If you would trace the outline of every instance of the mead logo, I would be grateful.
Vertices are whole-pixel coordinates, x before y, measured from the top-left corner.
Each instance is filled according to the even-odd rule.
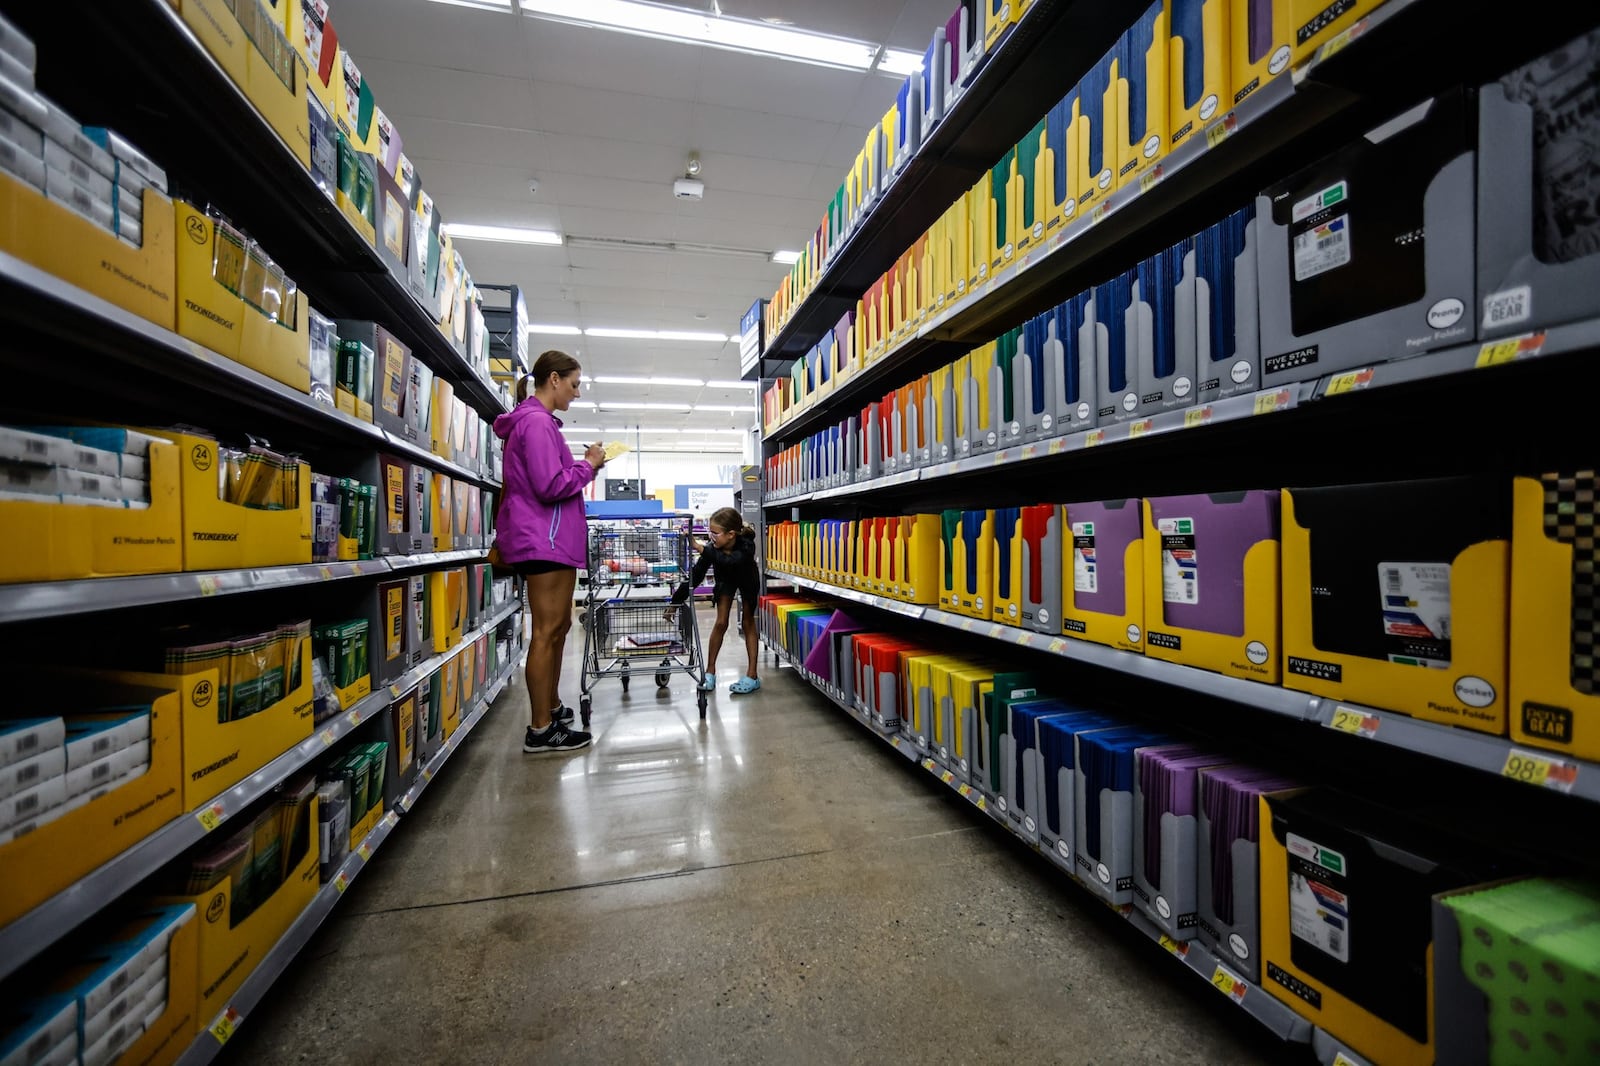
[[[192,540],[206,542],[236,542],[239,538],[240,534],[236,532],[222,532],[192,531]]]
[[[1570,744],[1572,740],[1573,714],[1569,709],[1524,700],[1521,711],[1523,731],[1530,737]]]

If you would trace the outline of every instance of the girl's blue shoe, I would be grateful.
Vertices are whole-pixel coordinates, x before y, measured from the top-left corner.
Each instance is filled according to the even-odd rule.
[[[747,694],[755,692],[761,687],[761,683],[759,679],[752,677],[746,676],[733,683],[730,687],[730,692],[737,694]]]

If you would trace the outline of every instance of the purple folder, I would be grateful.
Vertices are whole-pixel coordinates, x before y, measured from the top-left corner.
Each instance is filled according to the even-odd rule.
[[[1160,624],[1232,636],[1244,635],[1244,560],[1249,549],[1259,542],[1275,540],[1279,537],[1279,493],[1278,489],[1148,498],[1152,524],[1162,544],[1161,568],[1157,573],[1144,575],[1146,582],[1159,582],[1166,592],[1162,619],[1147,619],[1147,629]]]
[[[803,660],[803,665],[805,669],[831,683],[836,680],[833,676],[831,651],[832,643],[832,634],[839,633],[858,632],[868,628],[843,612],[836,610],[822,629],[816,640]]]
[[[1259,767],[1240,765],[1205,771],[1198,779],[1198,802],[1209,821],[1209,838],[1198,843],[1209,850],[1213,909],[1219,918],[1230,925],[1235,924],[1233,890],[1233,842],[1242,838],[1254,844],[1259,842],[1258,799],[1263,792],[1274,792],[1298,786],[1293,780]]]
[[[1144,877],[1149,884],[1162,887],[1161,870],[1161,818],[1164,813],[1180,816],[1195,816],[1197,808],[1196,784],[1199,769],[1227,761],[1217,753],[1200,750],[1189,744],[1141,749],[1135,753],[1137,772],[1144,801],[1143,851]]]
[[[1143,537],[1141,500],[1135,498],[1071,504],[1066,506],[1071,552],[1063,579],[1075,590],[1071,601],[1075,609],[1117,616],[1126,614],[1125,589],[1125,559],[1127,546]],[[1083,523],[1091,523],[1093,532],[1080,535],[1075,532]]]

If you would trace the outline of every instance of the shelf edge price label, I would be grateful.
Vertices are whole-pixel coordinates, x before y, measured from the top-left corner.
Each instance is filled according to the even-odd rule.
[[[965,798],[970,798],[973,790],[970,785],[964,784],[957,787],[958,794]],[[947,777],[950,776],[947,771]]]
[[[1357,1062],[1341,1051],[1337,1051],[1333,1060],[1332,1066],[1358,1066]]]
[[[1208,149],[1213,149],[1229,137],[1237,128],[1237,112],[1231,111],[1205,129],[1205,135]]]
[[[372,850],[369,844],[364,841],[357,850],[357,853],[363,862],[369,861],[372,854]]]
[[[936,772],[936,765],[932,759],[921,759],[921,764],[925,770],[932,772]]]
[[[986,797],[981,794],[980,793],[974,801],[977,808],[982,811],[987,811],[987,804]]]
[[[1129,425],[1128,436],[1131,439],[1138,438],[1149,433],[1153,425],[1153,419],[1147,418],[1133,422]]]
[[[338,894],[342,895],[349,886],[350,880],[346,872],[340,871],[333,880],[333,884]]]
[[[1484,343],[1481,348],[1475,362],[1475,368],[1482,368],[1515,361],[1521,358],[1536,356],[1542,349],[1546,336],[1543,330],[1497,341]]]
[[[1218,964],[1211,978],[1212,985],[1236,1003],[1241,1003],[1249,987],[1245,982],[1222,965]]]
[[[1106,430],[1096,429],[1085,434],[1084,447],[1089,448],[1097,446],[1104,442],[1106,435]]]
[[[218,589],[218,581],[216,577],[212,575],[204,575],[199,578],[198,583],[199,592],[202,597],[208,597],[214,595]]]
[[[1024,446],[1021,451],[1021,458],[1024,460],[1030,460],[1036,457],[1038,453],[1036,444],[1030,444]]]
[[[332,579],[332,570],[326,565],[317,567],[321,580],[327,581]]]
[[[1208,404],[1207,406],[1191,409],[1185,412],[1184,427],[1189,428],[1206,424],[1210,422],[1212,417],[1212,409]]]
[[[207,833],[213,831],[226,817],[225,805],[219,801],[213,803],[196,813],[196,818]]]
[[[1376,715],[1371,715],[1350,707],[1338,705],[1326,727],[1339,731],[1368,738],[1374,737],[1381,723],[1381,719]]]
[[[213,1035],[220,1045],[226,1044],[235,1032],[243,1017],[236,1009],[231,1006],[224,1010],[210,1028],[209,1032]]]
[[[331,747],[335,741],[335,737],[331,729],[325,729],[319,733],[319,737],[324,748]]]
[[[1371,366],[1334,375],[1330,382],[1324,395],[1333,396],[1364,389],[1372,383],[1374,376],[1374,368]]]
[[[1067,643],[1064,638],[1053,638],[1048,645],[1048,649],[1051,653],[1060,654],[1065,650]]]
[[[1272,412],[1287,406],[1289,399],[1289,390],[1284,389],[1271,393],[1265,393],[1257,395],[1254,405],[1253,414],[1258,415]]]
[[[363,720],[357,711],[352,710],[347,715],[347,719],[352,726],[359,726]]]
[[[1159,164],[1143,174],[1140,179],[1140,189],[1141,195],[1146,193],[1162,180],[1164,168]]]
[[[1047,451],[1049,455],[1055,455],[1063,453],[1066,450],[1067,442],[1066,438],[1062,437],[1053,439],[1049,444]]]
[[[1561,759],[1533,753],[1522,749],[1511,748],[1500,772],[1503,776],[1532,785],[1554,789],[1569,794],[1575,786],[1578,774],[1578,767]]]
[[[944,783],[948,785],[952,784],[955,775],[949,770],[945,770],[939,773],[940,780]]]
[[[1189,947],[1187,942],[1179,941],[1163,933],[1159,938],[1162,947],[1172,954],[1179,957],[1187,957]]]

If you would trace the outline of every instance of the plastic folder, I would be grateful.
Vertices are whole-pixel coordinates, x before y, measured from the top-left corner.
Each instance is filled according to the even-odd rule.
[[[1225,110],[1231,89],[1229,56],[1228,11],[1229,0],[1169,0],[1171,24],[1169,41],[1170,89],[1169,109],[1170,145],[1176,146],[1198,132],[1221,111]]]
[[[1017,145],[1015,174],[1010,190],[1011,241],[1019,254],[1043,241],[1046,230],[1045,220],[1052,214],[1046,178],[1050,159],[1047,116],[1039,121]]]

